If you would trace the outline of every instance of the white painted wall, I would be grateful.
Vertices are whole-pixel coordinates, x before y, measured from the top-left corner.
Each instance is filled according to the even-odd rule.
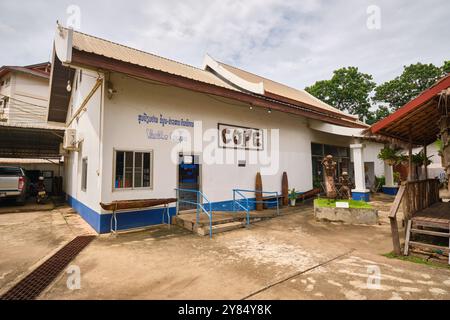
[[[7,97],[11,97],[12,89],[12,81],[14,81],[14,74],[8,73],[8,74],[0,78],[0,84],[4,81],[4,85],[0,85],[0,99],[4,100],[5,95]],[[9,115],[9,109],[10,111],[9,104],[10,106],[9,102],[6,106],[2,106],[2,111],[2,115],[0,115],[0,122],[4,123],[8,123]],[[6,82],[8,79],[9,83],[7,85]]]
[[[0,87],[0,94],[10,96],[9,107],[7,111],[8,117],[7,124],[30,124],[43,125],[47,124],[47,115],[49,88],[49,80],[44,78],[31,75],[19,72],[10,72],[3,79],[11,78],[9,86],[5,87]]]
[[[297,191],[306,191],[312,188],[311,142],[315,142],[348,147],[352,138],[324,133],[309,129],[306,118],[277,112],[270,113],[259,108],[250,110],[249,106],[238,102],[163,85],[150,83],[118,74],[111,74],[110,79],[117,93],[111,99],[105,98],[102,107],[101,90],[97,91],[87,105],[87,111],[70,126],[77,129],[78,138],[82,141],[82,151],[72,152],[65,159],[66,176],[65,187],[66,193],[98,212],[102,212],[98,202],[110,202],[116,200],[160,198],[174,197],[177,184],[178,163],[172,162],[171,155],[175,142],[163,140],[150,140],[147,136],[147,130],[160,131],[168,135],[180,127],[164,126],[160,124],[138,124],[138,115],[145,113],[151,116],[200,121],[203,129],[217,129],[218,123],[262,129],[279,129],[280,149],[279,167],[273,175],[263,176],[263,187],[265,191],[281,191],[281,181],[284,170],[288,173],[289,188],[295,187]],[[212,164],[202,163],[202,190],[213,203],[232,199],[232,188],[254,189],[256,172],[261,171],[261,165],[251,165],[248,161],[250,155],[255,155],[257,151],[246,151],[247,167],[238,167],[236,162],[232,164]],[[142,151],[154,150],[153,189],[113,190],[114,150]],[[98,74],[83,69],[83,80],[81,84],[74,83],[71,102],[74,112],[94,85]],[[81,158],[88,156],[88,187],[86,192],[81,190]],[[224,150],[218,148],[217,142],[204,142],[203,148],[208,146],[216,152]],[[184,128],[193,134],[193,128]],[[72,118],[69,112],[68,119]]]
[[[252,110],[247,106],[231,101],[232,105],[225,103],[225,99],[212,97],[172,87],[150,84],[120,75],[114,75],[110,78],[118,92],[111,100],[106,99],[105,104],[104,146],[104,162],[102,184],[102,200],[108,202],[115,200],[147,198],[174,197],[175,193],[173,189],[177,186],[177,164],[171,161],[170,155],[175,143],[168,141],[149,140],[146,135],[147,128],[162,130],[167,134],[179,127],[168,127],[162,128],[160,124],[138,125],[138,115],[145,112],[149,115],[188,119],[192,121],[202,121],[203,129],[217,128],[219,122],[234,125],[263,129],[282,128],[280,132],[281,149],[279,170],[272,176],[263,176],[263,188],[267,191],[281,191],[281,179],[283,171],[287,171],[290,187],[294,187],[299,191],[305,191],[312,188],[312,174],[310,145],[311,141],[311,131],[307,128],[305,119],[281,113],[272,113],[256,108]],[[113,191],[113,149],[132,150],[154,150],[154,190],[125,190]],[[260,170],[260,165],[248,165],[244,168],[239,168],[235,162],[231,165],[210,164],[202,166],[202,188],[211,201],[216,202],[232,199],[232,188],[254,189],[256,173]]]
[[[100,160],[101,152],[100,137],[102,101],[102,95],[103,87],[100,87],[86,105],[87,110],[81,114],[78,121],[76,119],[69,127],[77,129],[77,139],[80,143],[81,149],[78,151],[71,151],[68,156],[64,156],[65,166],[65,181],[64,186],[67,194],[95,210],[99,210],[99,206],[101,190],[100,185],[101,164]],[[84,69],[81,83],[79,80],[79,71],[74,78],[77,83],[72,85],[72,93],[67,122],[69,122],[73,115],[94,86],[99,73]],[[81,191],[81,162],[84,157],[88,157],[88,166],[87,187],[86,191]]]
[[[384,162],[378,159],[378,155],[381,150],[385,146],[382,144],[373,142],[365,141],[364,143],[365,147],[363,152],[363,156],[364,162],[373,162],[374,164],[374,171],[376,176],[381,177],[379,176],[384,176]]]

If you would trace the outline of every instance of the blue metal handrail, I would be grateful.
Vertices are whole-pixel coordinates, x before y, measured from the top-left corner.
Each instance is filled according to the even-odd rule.
[[[212,237],[212,205],[208,198],[204,195],[201,191],[192,189],[185,189],[175,188],[177,197],[177,203],[184,203],[191,204],[196,206],[196,226],[198,227],[199,223],[199,219],[200,211],[202,211],[208,216],[209,220],[209,234],[211,239]],[[186,200],[180,200],[179,195],[179,191],[186,192],[195,193],[196,195],[196,202],[194,202]],[[209,209],[206,209],[204,205],[204,201],[206,201],[208,205]],[[177,209],[177,215],[178,213],[178,207]]]
[[[236,204],[247,212],[247,224],[249,224],[249,219],[250,203],[255,204],[259,203],[274,204],[276,203],[277,207],[277,215],[281,214],[280,213],[279,208],[279,192],[264,191],[258,190],[235,189],[233,189],[233,211],[236,211],[235,203]],[[258,193],[270,195],[274,195],[276,199],[275,201],[261,200],[263,201],[251,200],[246,196],[245,197],[244,193],[254,193],[254,194]],[[240,202],[241,200],[245,200],[246,204],[245,208]],[[236,200],[236,194],[242,197],[243,199],[240,199]]]

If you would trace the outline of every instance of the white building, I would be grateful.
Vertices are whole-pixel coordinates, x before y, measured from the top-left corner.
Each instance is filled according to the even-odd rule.
[[[0,122],[10,125],[22,124],[47,125],[47,112],[49,88],[50,63],[41,63],[22,67],[20,66],[4,66],[0,68]]]
[[[0,165],[20,166],[28,171],[30,182],[34,182],[41,173],[46,176],[47,191],[52,191],[52,184],[51,177],[62,175],[62,165],[58,158],[58,150],[54,150],[54,135],[61,131],[61,124],[47,122],[50,72],[51,67],[49,62],[25,66],[4,66],[0,68]]]
[[[338,172],[354,168],[356,188],[353,193],[355,198],[368,199],[364,167],[378,175],[383,175],[383,164],[375,158],[383,145],[361,140],[362,130],[368,127],[355,118],[327,105],[302,90],[297,90],[216,61],[207,55],[202,69],[190,66],[74,31],[59,27],[56,31],[51,78],[51,92],[48,120],[65,124],[74,141],[66,141],[66,149],[73,149],[65,155],[65,189],[69,202],[98,233],[110,232],[111,212],[103,211],[100,204],[123,200],[175,198],[175,188],[199,189],[207,196],[215,210],[231,210],[234,188],[254,190],[257,171],[263,173],[263,191],[281,191],[282,172],[288,172],[289,187],[301,192],[312,190],[315,176],[320,179],[321,169],[316,162],[328,153],[333,154],[338,162]],[[150,210],[122,212],[118,219],[119,229],[123,229],[161,223],[164,218],[162,208]],[[175,214],[175,205],[169,212]]]

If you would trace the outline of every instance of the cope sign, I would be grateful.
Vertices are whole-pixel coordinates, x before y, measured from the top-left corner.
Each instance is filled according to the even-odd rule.
[[[218,124],[219,142],[219,147],[224,148],[239,149],[250,150],[263,151],[263,133],[261,129],[242,127],[232,125],[224,124]]]

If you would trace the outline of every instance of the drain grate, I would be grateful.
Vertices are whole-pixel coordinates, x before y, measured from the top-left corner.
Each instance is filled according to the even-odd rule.
[[[32,300],[38,297],[67,266],[96,236],[78,236],[62,248],[42,264],[13,287],[0,298],[0,300]]]

